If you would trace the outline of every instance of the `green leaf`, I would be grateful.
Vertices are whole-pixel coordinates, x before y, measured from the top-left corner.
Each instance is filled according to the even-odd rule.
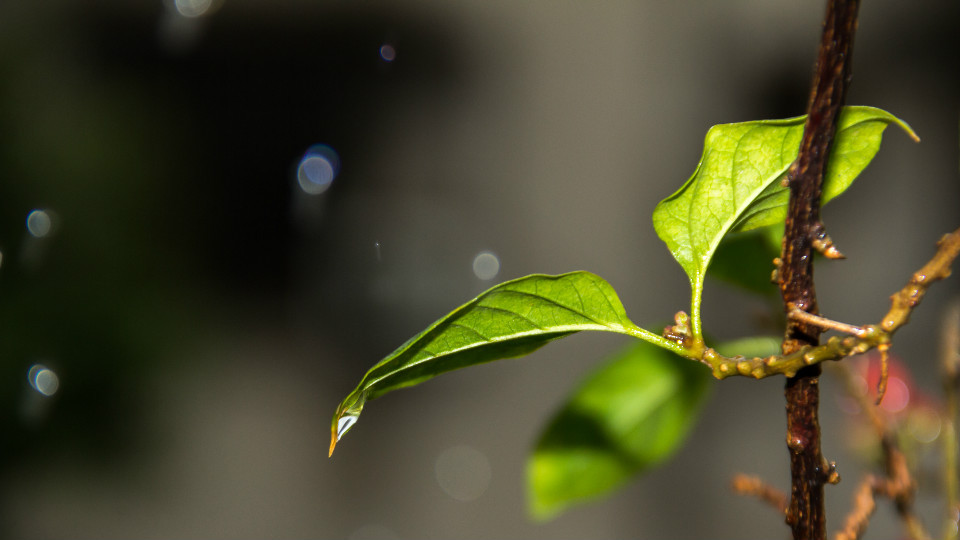
[[[654,228],[687,273],[692,287],[691,316],[694,337],[700,338],[700,303],[705,272],[722,238],[731,231],[743,231],[784,221],[787,190],[779,184],[798,153],[805,117],[759,121],[714,126],[708,132],[701,160],[692,177],[675,193],[658,204],[653,215]],[[845,107],[841,113],[824,181],[823,203],[845,191],[880,148],[882,130],[894,122],[916,140],[916,134],[903,122],[883,110],[867,107]]]
[[[539,519],[549,519],[570,506],[596,499],[611,492],[636,476],[662,462],[679,449],[696,420],[709,389],[710,371],[697,363],[680,359],[663,349],[637,341],[590,375],[551,422],[541,437],[528,463],[528,489],[531,513]],[[728,356],[767,356],[779,353],[781,340],[770,337],[749,337],[717,344],[716,351]]]
[[[779,298],[779,291],[776,285],[770,281],[775,266],[773,260],[780,255],[780,246],[783,234],[783,226],[761,228],[738,234],[729,234],[720,243],[708,267],[707,276],[742,288],[748,291],[765,296]]]
[[[548,519],[571,505],[597,498],[622,485],[634,476],[663,461],[677,450],[694,423],[707,391],[711,372],[698,363],[682,359],[663,349],[643,342],[637,342],[590,375],[550,424],[539,440],[527,468],[529,500],[532,514],[539,519]]]
[[[765,357],[780,354],[781,348],[781,339],[768,336],[755,336],[723,342],[714,347],[717,352],[728,357],[742,356],[747,358],[758,357]]]
[[[452,312],[406,342],[368,371],[355,390],[348,395],[338,408],[332,422],[330,455],[338,441],[355,423],[366,402],[391,391],[420,383],[444,372],[494,360],[517,357],[530,353],[551,341],[584,330],[604,331],[625,334],[657,343],[672,350],[678,350],[678,345],[650,332],[639,328],[629,320],[621,303],[612,287],[601,278],[591,273],[581,271],[556,276],[532,275],[498,285]]]

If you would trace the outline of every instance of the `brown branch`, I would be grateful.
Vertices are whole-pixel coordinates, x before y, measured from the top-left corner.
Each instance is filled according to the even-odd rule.
[[[851,71],[850,64],[859,0],[828,0],[807,117],[797,159],[792,165],[787,176],[790,192],[779,274],[779,285],[784,304],[817,315],[817,304],[813,276],[813,253],[815,240],[822,249],[826,234],[819,215],[822,182],[839,114],[844,101]],[[791,499],[786,518],[795,539],[817,540],[826,538],[823,486],[827,479],[827,465],[820,448],[820,432],[818,416],[820,365],[804,367],[786,381],[787,437],[791,466]],[[819,343],[820,327],[792,317],[788,321],[782,352],[787,355]]]

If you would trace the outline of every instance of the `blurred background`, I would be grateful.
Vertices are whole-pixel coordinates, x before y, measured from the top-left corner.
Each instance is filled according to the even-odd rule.
[[[604,501],[574,509],[549,523],[533,523],[525,510],[524,462],[542,427],[583,375],[626,344],[622,336],[578,334],[528,357],[471,368],[369,403],[362,420],[327,460],[331,415],[369,366],[426,325],[497,282],[536,272],[595,271],[613,284],[636,323],[660,325],[689,303],[686,277],[651,228],[650,212],[694,172],[707,128],[719,123],[803,114],[825,5],[821,1],[525,1],[117,0],[0,3],[0,538],[787,538],[781,516],[754,500],[730,496],[729,480],[736,471],[760,475],[782,490],[789,487],[781,379],[717,383],[688,445],[668,463]],[[888,297],[932,254],[937,238],[960,225],[957,2],[865,2],[855,47],[854,82],[847,103],[879,106],[908,121],[924,141],[918,145],[891,128],[876,159],[849,193],[826,208],[824,221],[848,260],[819,265],[817,284],[823,314],[852,323],[877,322],[889,306]],[[937,402],[940,319],[960,288],[956,279],[936,285],[893,349],[913,374],[912,395]],[[858,480],[870,466],[837,399],[839,384],[828,375],[823,382],[824,453],[838,462],[844,482],[827,490],[832,528],[838,527]],[[705,329],[721,339],[772,332],[767,302],[709,282],[704,305]],[[932,530],[939,531],[940,486],[934,474],[921,477],[921,510]],[[898,534],[889,504],[882,503],[867,538]],[[936,443],[916,455],[937,457]]]

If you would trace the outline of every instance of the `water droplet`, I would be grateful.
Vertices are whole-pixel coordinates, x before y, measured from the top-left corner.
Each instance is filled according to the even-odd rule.
[[[338,424],[336,436],[338,441],[342,438],[345,433],[356,423],[359,417],[354,415],[345,415],[338,420]]]
[[[794,453],[798,454],[804,451],[807,446],[809,442],[806,438],[798,434],[788,434],[787,443],[788,448]]]
[[[300,187],[304,192],[310,195],[317,195],[326,191],[339,173],[340,165],[340,160],[336,151],[327,145],[318,144],[310,147],[300,161],[297,171],[297,180]]]
[[[378,263],[382,262],[381,249],[381,245],[379,241],[375,241],[374,243],[374,247],[376,259]]]
[[[396,50],[392,45],[388,44],[383,44],[379,50],[380,57],[386,62],[393,62],[396,58]]]
[[[452,498],[466,502],[476,500],[486,492],[491,480],[491,467],[486,455],[471,446],[461,445],[449,448],[441,453],[436,460],[435,467],[436,479],[441,488]]]
[[[42,238],[47,236],[51,233],[53,226],[53,220],[51,214],[45,210],[35,209],[28,214],[26,222],[26,226],[29,233],[36,238]]]
[[[494,278],[499,273],[500,267],[500,262],[498,257],[490,251],[485,251],[476,255],[473,261],[473,270],[475,275],[482,280],[489,280]]]
[[[45,396],[51,396],[55,394],[59,387],[59,379],[55,372],[41,364],[35,364],[28,370],[28,381],[32,388]]]

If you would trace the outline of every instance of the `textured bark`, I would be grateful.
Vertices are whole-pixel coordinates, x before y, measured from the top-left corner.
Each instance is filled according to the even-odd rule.
[[[840,110],[843,104],[850,75],[850,59],[857,22],[858,0],[829,0],[803,136],[798,157],[788,173],[790,196],[779,273],[779,285],[787,312],[794,307],[810,313],[818,313],[813,273],[814,243],[821,243],[826,236],[820,218],[821,186]],[[801,370],[786,382],[787,439],[791,465],[791,497],[786,519],[792,530],[794,539],[823,539],[827,536],[824,509],[824,487],[830,472],[820,449],[820,431],[818,418],[820,366],[816,365]],[[805,322],[789,319],[782,350],[785,355],[806,346],[819,344],[820,329]]]

